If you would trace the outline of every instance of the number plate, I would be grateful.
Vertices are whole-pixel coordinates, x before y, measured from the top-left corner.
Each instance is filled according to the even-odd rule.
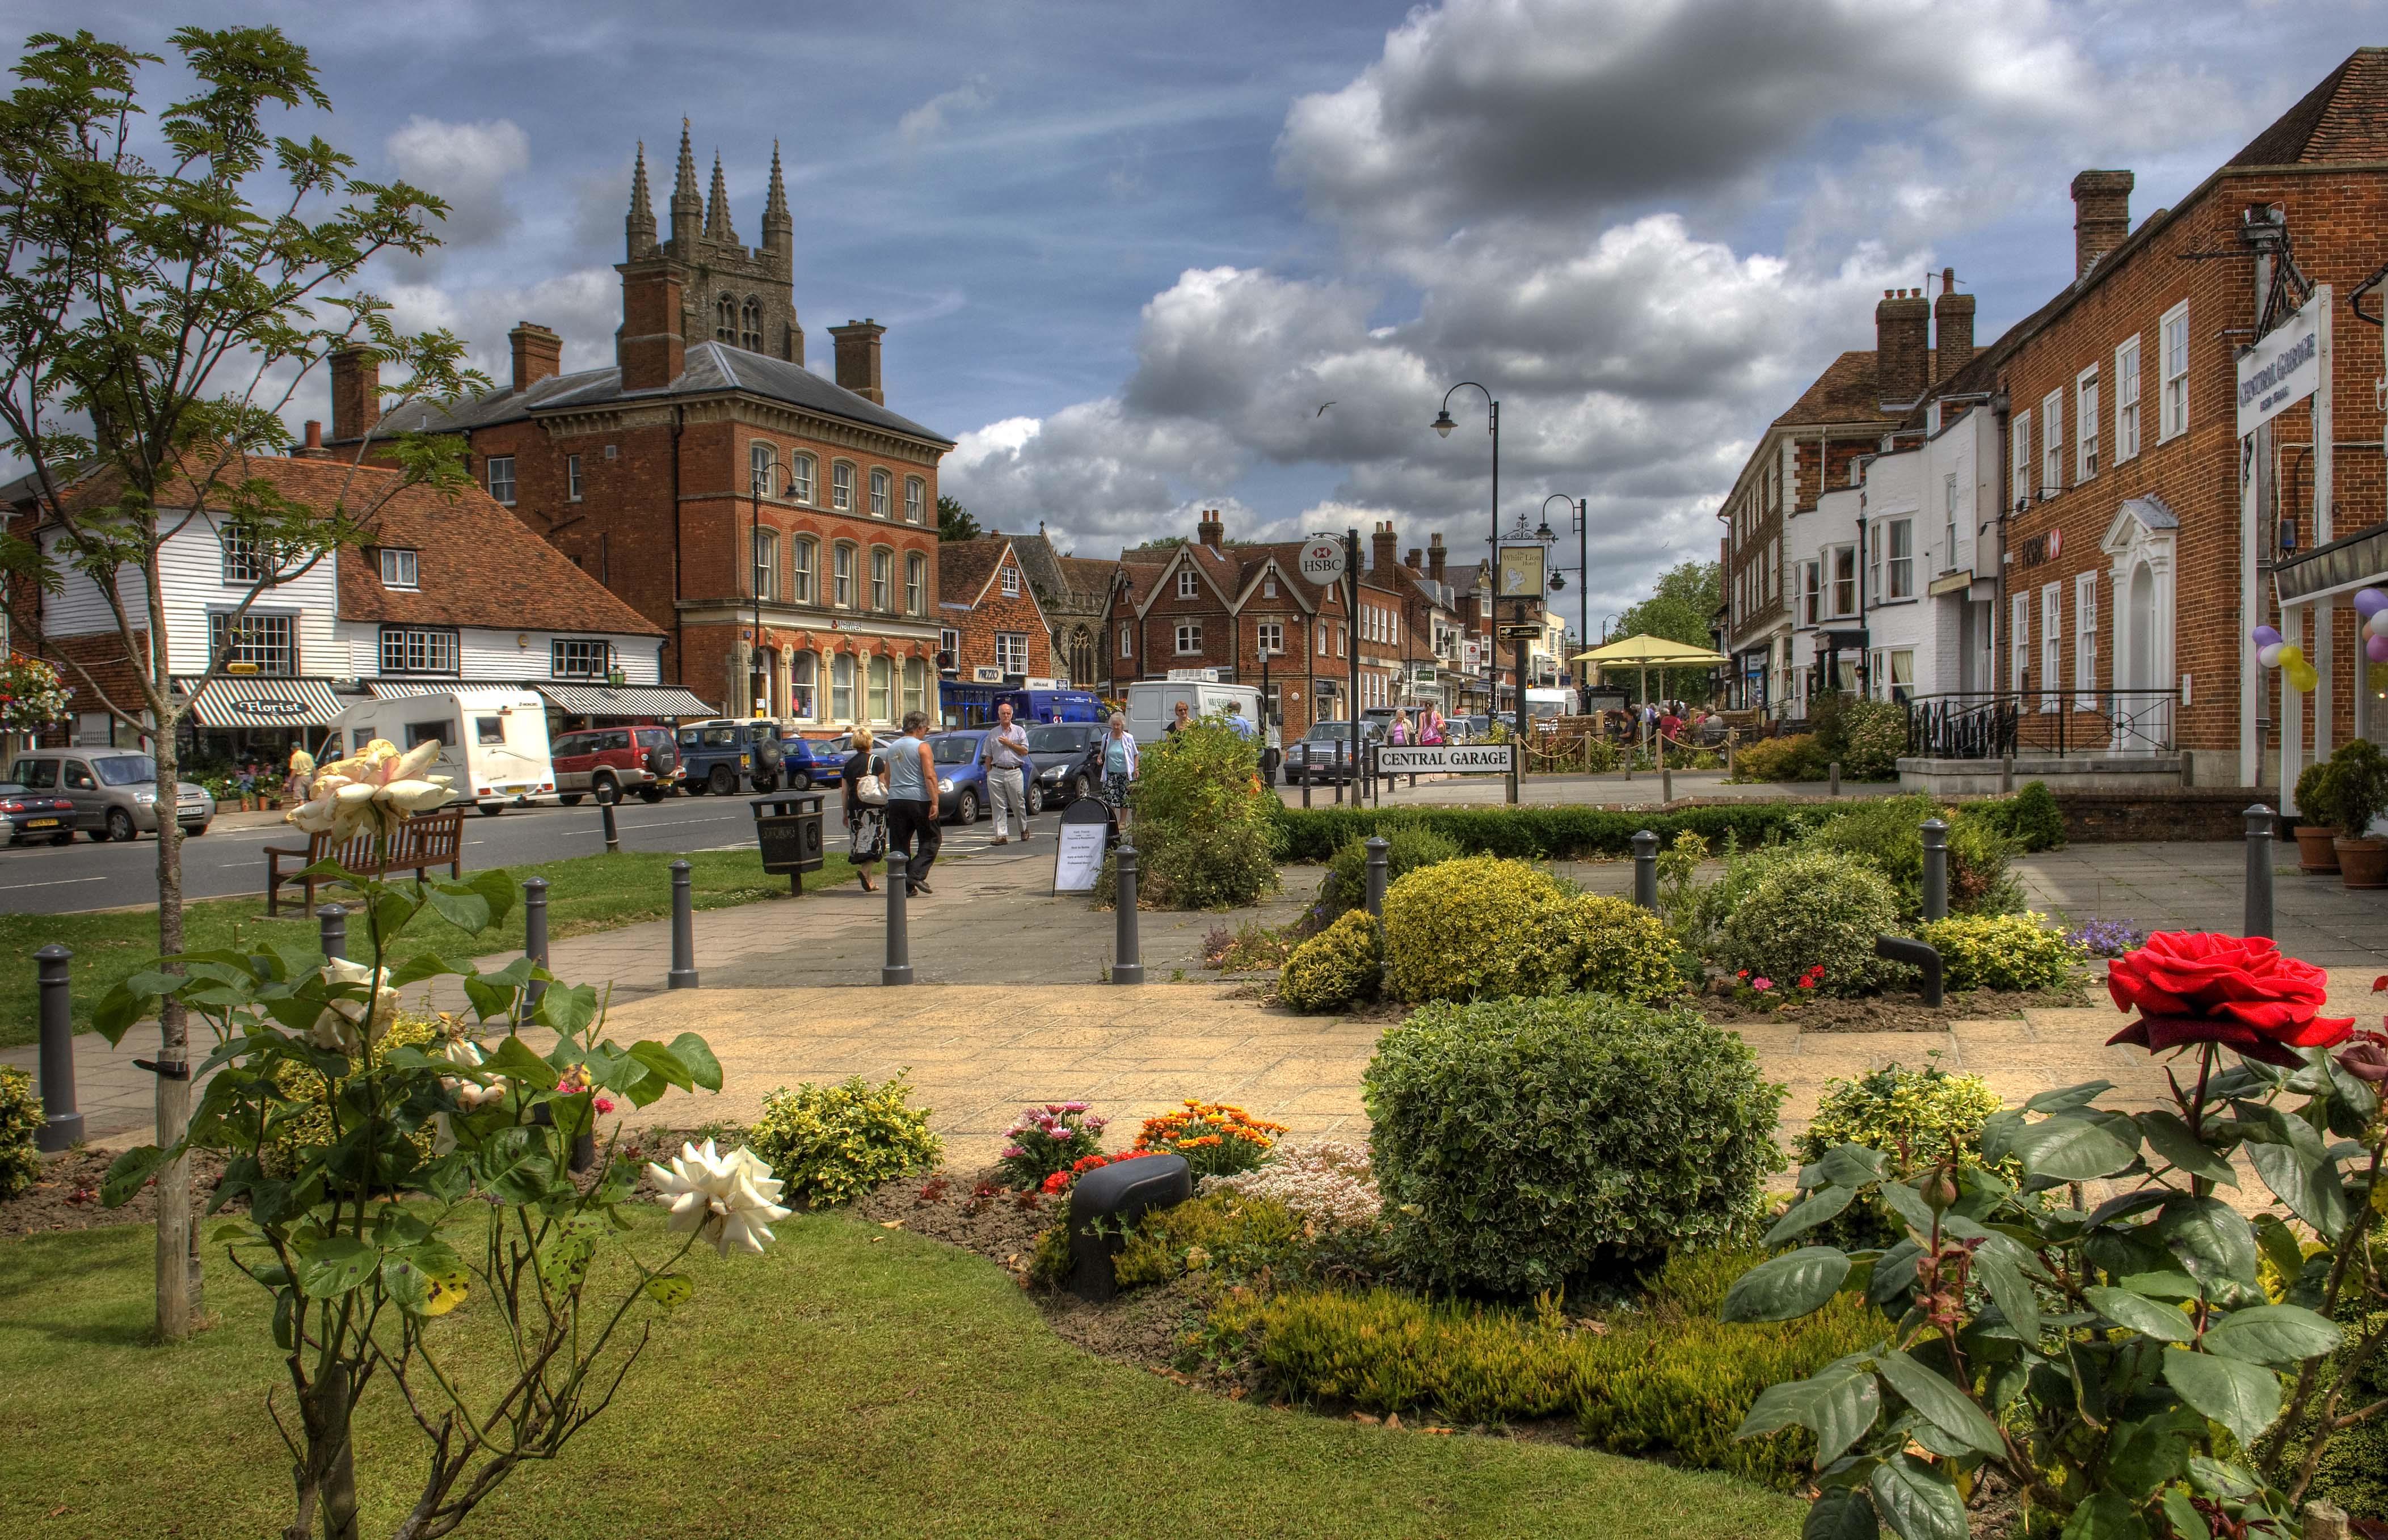
[[[21,827],[27,828],[53,828],[58,827],[60,821],[57,817],[25,820]]]

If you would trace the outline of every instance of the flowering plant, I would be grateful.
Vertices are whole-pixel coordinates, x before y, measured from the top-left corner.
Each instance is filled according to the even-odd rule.
[[[1049,1173],[1039,1185],[1037,1191],[1046,1195],[1056,1195],[1069,1192],[1075,1184],[1078,1178],[1087,1172],[1101,1168],[1144,1157],[1160,1152],[1142,1150],[1132,1150],[1116,1155],[1095,1154],[1080,1157],[1065,1169]]]
[[[2132,1043],[2156,1053],[2194,1043],[2218,1043],[2249,1057],[2294,1071],[2305,1064],[2296,1049],[2331,1047],[2348,1040],[2354,1019],[2319,1017],[2329,981],[2322,969],[2281,953],[2272,940],[2190,932],[2160,932],[2150,936],[2145,946],[2112,962],[2108,974],[2109,991],[2119,1009],[2140,1011],[2140,1018],[2109,1039],[2110,1043]]]
[[[0,726],[12,731],[32,731],[65,719],[70,710],[69,697],[56,668],[42,660],[11,653],[0,669]]]
[[[286,813],[286,821],[310,833],[332,832],[343,839],[370,823],[385,837],[408,815],[439,807],[452,796],[451,777],[424,774],[438,759],[441,744],[432,738],[401,754],[390,742],[376,738],[356,754],[313,769],[309,800]]]
[[[2092,957],[2117,958],[2144,945],[2149,938],[2146,930],[2125,919],[2104,919],[2092,917],[2065,933],[2065,939]]]
[[[1091,1112],[1086,1103],[1074,1101],[1027,1107],[1006,1132],[1007,1143],[996,1164],[1007,1185],[1016,1191],[1035,1191],[1056,1171],[1067,1171],[1079,1158],[1098,1153],[1107,1119]]]
[[[1195,1177],[1223,1176],[1253,1169],[1264,1162],[1285,1126],[1256,1118],[1234,1105],[1187,1100],[1180,1110],[1145,1120],[1133,1146],[1137,1151],[1151,1153],[1175,1153],[1186,1158]]]

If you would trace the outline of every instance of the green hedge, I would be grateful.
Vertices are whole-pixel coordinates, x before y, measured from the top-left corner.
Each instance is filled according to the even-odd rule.
[[[1578,806],[1531,806],[1487,808],[1278,808],[1267,816],[1279,860],[1308,863],[1327,862],[1345,842],[1402,827],[1425,827],[1452,840],[1465,855],[1485,854],[1523,859],[1574,859],[1631,854],[1632,834],[1646,828],[1658,835],[1663,846],[1686,828],[1716,844],[1732,833],[1744,847],[1765,843],[1770,837],[1789,839],[1836,810],[1810,804],[1763,802],[1692,808],[1671,813],[1611,811]]]

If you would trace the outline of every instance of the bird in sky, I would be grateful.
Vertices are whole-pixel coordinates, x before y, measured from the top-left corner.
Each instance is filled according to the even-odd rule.
[[[1333,400],[1329,400],[1318,408],[1315,417],[1322,417],[1326,410],[1337,403]]]

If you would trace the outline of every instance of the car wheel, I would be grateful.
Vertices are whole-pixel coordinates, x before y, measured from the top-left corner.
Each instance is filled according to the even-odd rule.
[[[681,789],[690,796],[698,796],[705,795],[709,788],[703,780],[688,779],[681,782]]]
[[[110,810],[107,817],[108,839],[120,842],[130,842],[137,839],[137,830],[130,814],[121,808]]]
[[[482,816],[492,817],[502,814],[506,809],[506,804],[502,802],[489,802],[477,803],[477,810]]]
[[[610,775],[598,775],[591,779],[591,795],[601,803],[618,803],[622,798],[618,779]]]
[[[183,826],[183,833],[185,838],[195,839],[202,837],[208,832],[210,826],[206,823]]]
[[[1083,800],[1092,795],[1093,789],[1090,777],[1083,773],[1075,776],[1072,785],[1073,800]]]
[[[578,806],[583,800],[583,793],[561,793],[558,798],[559,802],[564,806],[569,807]]]
[[[639,795],[643,802],[649,805],[658,804],[666,794],[664,789],[654,786],[649,786],[641,789]]]
[[[974,825],[980,817],[978,795],[973,789],[965,788],[959,794],[957,801],[956,822],[966,827]]]
[[[713,794],[728,797],[734,794],[737,789],[737,775],[728,764],[717,764],[712,769],[708,777],[707,788]]]

